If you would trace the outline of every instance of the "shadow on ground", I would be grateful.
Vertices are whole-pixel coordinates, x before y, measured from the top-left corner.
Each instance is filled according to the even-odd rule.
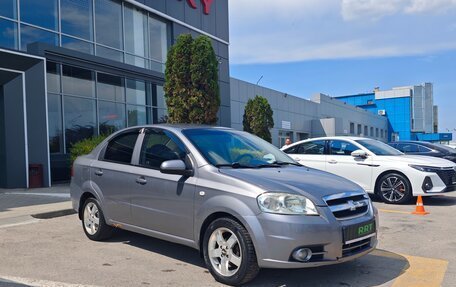
[[[433,206],[455,206],[456,204],[456,197],[452,196],[444,195],[435,195],[433,196],[429,196],[423,197],[423,201],[424,205]],[[371,194],[369,194],[370,197],[373,202],[382,203],[383,203],[379,197],[375,195]],[[411,201],[401,205],[409,206],[413,206],[417,204],[416,203],[417,198],[415,196]],[[395,205],[390,205],[393,206]]]
[[[336,265],[322,267],[290,270],[268,269],[262,269],[256,279],[245,286],[336,286],[355,287],[378,286],[394,280],[410,267],[407,259],[397,254],[381,250],[376,250],[371,253],[354,261]],[[198,251],[188,247],[137,234],[122,230],[117,230],[115,234],[109,242],[120,242],[181,261],[184,264],[190,264],[205,268],[205,264]]]

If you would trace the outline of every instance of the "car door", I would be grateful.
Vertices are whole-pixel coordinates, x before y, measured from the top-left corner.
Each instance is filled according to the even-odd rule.
[[[91,166],[91,178],[94,188],[99,190],[102,196],[103,210],[107,219],[113,220],[117,222],[126,223],[131,223],[130,197],[135,177],[131,170],[133,154],[138,137],[140,129],[133,130],[129,130],[111,139],[103,151],[102,151],[98,160],[93,162]]]
[[[185,146],[176,136],[167,130],[153,128],[155,129],[146,129],[144,134],[140,136],[143,138],[135,169],[136,182],[132,189],[131,197],[132,217],[135,225],[142,228],[171,235],[193,240],[193,222],[194,198],[196,186],[195,177],[176,175],[164,174],[160,172],[160,166],[164,161],[181,159],[191,166],[190,160],[188,157]]]
[[[351,153],[362,148],[348,141],[342,140],[331,140],[328,145],[328,150],[326,170],[331,173],[341,176],[358,184],[366,190],[371,190],[372,170],[372,157],[361,158],[352,156]]]
[[[313,141],[309,141],[296,145],[284,150],[284,152],[290,155],[290,156],[301,164],[317,169],[322,170],[326,170],[326,156],[325,152],[326,148],[326,140],[315,140]]]

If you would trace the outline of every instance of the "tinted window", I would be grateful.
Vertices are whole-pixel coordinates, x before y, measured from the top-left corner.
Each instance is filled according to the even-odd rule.
[[[90,99],[77,98],[67,96],[69,97],[64,97],[64,117],[66,141],[66,147],[68,151],[73,144],[82,140],[93,137],[96,133],[96,122],[95,101]]]
[[[310,141],[312,142],[307,142],[299,145],[295,153],[297,154],[301,154],[320,155],[324,155],[325,141]]]
[[[97,73],[97,94],[98,98],[108,100],[121,102],[125,102],[124,78],[107,74]]]
[[[356,140],[357,143],[363,146],[369,150],[376,155],[381,156],[388,156],[392,155],[394,156],[399,155],[403,155],[402,153],[390,146],[384,143],[377,140]]]
[[[104,160],[118,163],[127,164],[131,163],[133,153],[136,141],[138,135],[138,131],[133,131],[135,132],[131,132],[124,134],[120,135],[111,140],[108,145],[105,152],[104,156]]]
[[[31,0],[21,0],[20,5],[21,21],[36,25],[42,27],[53,30],[57,30],[58,25],[57,8],[57,0],[47,0],[43,1]]]
[[[399,144],[399,150],[405,153],[412,153],[419,152],[418,146],[414,144]]]
[[[141,166],[147,167],[155,169],[159,169],[161,164],[165,161],[172,160],[185,159],[186,154],[184,145],[175,136],[170,133],[166,131],[158,130],[148,130],[146,133],[141,150],[140,161]]]
[[[95,1],[95,5],[96,33],[96,38],[98,43],[102,44],[119,49],[123,49],[122,24],[122,7],[120,1],[102,0]]]
[[[125,115],[125,105],[111,102],[99,101],[98,105],[99,117],[99,126],[100,134],[110,134],[125,127],[126,118]]]
[[[146,56],[147,42],[147,15],[142,11],[137,9],[132,5],[126,4],[124,11],[125,33],[125,50],[130,53],[141,56]],[[156,46],[159,43],[155,43]]]
[[[56,33],[54,33],[26,25],[21,25],[21,49],[25,51],[26,51],[28,45],[36,42],[40,42],[45,43],[56,46],[58,45],[58,37]]]
[[[61,28],[62,32],[67,34],[72,35],[89,40],[93,40],[92,29],[93,22],[92,15],[92,0],[61,0]]]
[[[17,12],[16,11],[16,0],[1,0],[0,3],[0,15],[3,16],[16,19]]]
[[[336,140],[337,141],[331,141],[330,148],[330,154],[335,155],[351,155],[351,153],[359,149],[358,147],[348,142],[344,141],[340,141]]]
[[[433,151],[431,149],[421,145],[418,146],[419,152],[429,152]]]
[[[71,37],[62,36],[62,47],[66,48],[89,54],[93,54],[94,49],[93,44],[92,44],[88,42],[82,41],[75,38]]]
[[[92,71],[80,68],[63,65],[62,68],[63,75],[62,80],[62,85],[63,93],[68,94],[78,95],[91,97],[95,97],[95,87],[94,74]]]
[[[0,19],[0,47],[6,48],[13,49],[17,48],[17,24],[13,22],[8,20]]]

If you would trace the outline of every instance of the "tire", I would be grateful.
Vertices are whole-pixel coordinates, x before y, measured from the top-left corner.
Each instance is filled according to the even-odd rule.
[[[230,218],[221,218],[213,221],[208,227],[205,232],[203,240],[203,253],[205,262],[210,272],[218,282],[232,286],[236,286],[247,283],[255,278],[259,272],[259,268],[255,251],[251,238],[247,230],[240,224],[236,221]],[[222,267],[222,261],[226,262],[226,268]]]
[[[409,181],[404,175],[397,173],[392,172],[384,175],[378,181],[376,189],[376,193],[380,198],[384,202],[388,204],[403,204],[409,202],[413,197],[411,185]]]
[[[101,241],[109,238],[112,236],[113,228],[106,224],[102,210],[100,204],[97,199],[93,198],[89,198],[83,203],[82,216],[82,225],[84,232],[89,239],[96,241]]]

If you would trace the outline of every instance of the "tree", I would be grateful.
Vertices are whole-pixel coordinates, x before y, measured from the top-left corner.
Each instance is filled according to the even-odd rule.
[[[271,136],[270,129],[274,127],[273,115],[273,111],[266,98],[258,95],[253,99],[249,99],[245,108],[243,119],[243,123],[244,131],[254,134],[267,141],[270,142],[272,141]]]
[[[218,62],[210,40],[207,36],[201,36],[195,39],[188,34],[183,34],[178,37],[176,44],[171,47],[168,53],[165,75],[165,86],[164,86],[166,102],[168,110],[168,123],[177,123],[214,124],[217,122],[217,115],[220,104],[220,95],[218,81]]]

